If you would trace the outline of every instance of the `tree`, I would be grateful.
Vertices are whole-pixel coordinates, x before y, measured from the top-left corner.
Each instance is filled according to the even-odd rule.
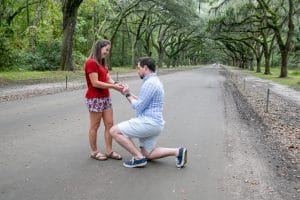
[[[243,4],[249,4],[256,5],[256,8],[253,10],[254,14],[263,26],[260,29],[261,34],[265,34],[269,35],[271,30],[274,33],[279,49],[281,57],[281,68],[280,77],[287,77],[288,73],[288,63],[289,53],[292,48],[292,40],[294,36],[294,31],[295,27],[294,22],[295,15],[299,15],[299,0],[278,0],[274,1],[270,0],[255,0],[257,1],[241,2],[239,6]],[[272,45],[273,38],[268,42],[266,37],[262,36],[263,40],[266,40],[262,43],[264,48],[265,60],[267,64],[265,74],[269,74],[269,64],[271,56],[269,50],[267,50],[266,42]],[[229,3],[235,3],[231,0],[223,0],[215,9],[219,9]],[[270,51],[272,50],[270,47]]]
[[[287,13],[285,13],[278,12],[279,8],[277,8],[282,6],[286,6],[284,2],[282,2],[276,6],[274,11],[268,3],[271,3],[264,0],[256,0],[264,11],[264,17],[267,24],[269,28],[270,28],[274,31],[280,51],[281,55],[281,70],[280,75],[279,77],[283,78],[288,76],[288,67],[287,69],[288,56],[289,52],[290,52],[292,39],[294,32],[294,8],[295,10],[294,4],[294,0],[288,0],[288,8]],[[286,23],[285,18],[287,21],[287,28],[286,26],[287,31],[285,36],[282,30],[283,27]],[[279,20],[283,18],[284,20],[282,21]],[[286,39],[284,42],[284,36]],[[284,11],[285,12],[285,8]]]
[[[69,70],[73,71],[74,69],[72,56],[73,44],[73,37],[75,29],[78,10],[79,7],[83,0],[62,0],[62,4],[63,4],[62,8],[63,16],[63,42],[61,52],[61,69],[64,70]]]

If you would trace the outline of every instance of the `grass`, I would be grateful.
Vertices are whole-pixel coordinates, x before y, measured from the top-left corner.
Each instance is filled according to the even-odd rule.
[[[69,74],[71,72],[59,71],[9,71],[5,72],[0,72],[0,78],[9,81],[21,81],[39,79],[54,79],[58,80],[63,79],[65,78],[66,74]],[[83,73],[79,71],[77,71],[73,73],[77,75],[82,75]]]
[[[68,71],[29,71],[21,70],[23,71],[18,70],[20,71],[0,71],[0,86],[2,82],[3,83],[28,83],[47,82],[64,81],[66,78],[67,75],[68,80],[77,80],[84,79],[84,71],[82,70]],[[136,72],[136,69],[134,69],[130,66],[126,66],[122,67],[115,67],[110,71],[110,75],[114,75],[114,76],[118,73],[125,73]],[[186,66],[180,68],[185,68],[189,68],[192,66]]]
[[[35,71],[0,71],[0,82],[10,82],[14,83],[15,82],[20,83],[25,82],[23,83],[30,82],[47,82],[64,81],[68,76],[68,80],[75,80],[84,79],[84,70],[77,70],[75,71]],[[271,75],[264,75],[264,67],[261,68],[262,73],[257,73],[254,71],[246,71],[250,74],[261,78],[271,80],[280,84],[286,85],[300,90],[300,69],[296,70],[288,69],[288,78],[278,78],[280,74],[280,67],[271,68]],[[124,67],[114,67],[110,72],[111,75],[118,73],[123,73],[136,72],[136,69],[132,69],[131,67],[128,66]]]
[[[80,79],[84,78],[84,71],[82,70],[77,70],[75,71],[0,71],[0,81],[5,82],[33,82],[37,81],[42,82],[62,81],[65,80],[66,76],[67,76],[69,80],[73,80]],[[115,67],[115,68],[109,72],[112,74],[119,73],[123,73],[132,72],[136,70],[129,67]]]
[[[279,78],[280,73],[280,69],[279,67],[273,68],[271,68],[271,74],[269,75],[265,75],[264,73],[264,69],[262,66],[261,71],[263,72],[259,73],[258,73],[254,71],[246,71],[252,75],[265,79],[273,81],[280,84],[285,85],[298,89],[300,89],[300,70],[290,69],[288,71],[288,77],[286,78]]]

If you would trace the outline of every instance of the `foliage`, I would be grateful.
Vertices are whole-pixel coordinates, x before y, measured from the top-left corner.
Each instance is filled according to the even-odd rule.
[[[84,64],[84,63],[86,60],[86,56],[84,56],[81,52],[77,51],[73,51],[73,56],[74,60],[75,70],[81,70],[83,68]]]
[[[17,51],[15,60],[16,66],[15,64],[14,68],[22,68],[28,70],[36,70],[40,71],[49,70],[55,70],[59,69],[60,61],[60,42],[56,42],[55,41],[51,42],[41,42],[37,47],[35,52],[25,51]]]
[[[275,31],[270,25],[281,24],[278,34],[282,36],[283,41],[287,40],[288,25],[288,9],[286,0],[265,1],[261,0],[246,1],[230,0],[168,0],[164,1],[154,0],[86,0],[80,3],[73,40],[73,62],[76,69],[81,69],[95,40],[108,39],[112,41],[112,49],[109,61],[111,67],[126,66],[132,67],[136,58],[142,56],[153,56],[157,61],[159,67],[167,66],[171,67],[220,62],[246,68],[260,63],[266,66],[280,66],[282,57],[280,48],[274,35]],[[31,70],[56,70],[60,66],[61,58],[61,49],[63,37],[63,25],[62,0],[31,0],[25,1],[17,0],[5,0],[0,6],[0,70],[20,69]],[[295,11],[293,17],[295,28],[292,39],[288,60],[288,68],[299,68],[300,34],[299,5],[295,3]],[[265,20],[266,16],[270,19],[274,19],[276,23]],[[265,2],[266,6],[258,3]],[[275,12],[266,12],[270,10]]]
[[[293,27],[299,27],[299,12],[300,8],[297,0],[282,0],[270,1],[260,0],[239,2],[232,0],[215,1],[213,9],[215,16],[210,17],[207,29],[212,31],[212,39],[221,43],[226,54],[231,58],[230,64],[245,68],[256,60],[257,68],[257,72],[260,66],[262,56],[264,56],[265,74],[270,74],[270,64],[280,65],[281,69],[280,77],[286,77],[288,68],[292,66],[297,66],[299,58],[297,53],[299,44],[298,35],[298,29]]]
[[[0,29],[0,65],[0,70],[4,70],[7,66],[8,65],[10,65],[12,61],[12,49],[10,43],[11,42],[9,38],[11,34],[11,30],[6,26],[1,26]]]

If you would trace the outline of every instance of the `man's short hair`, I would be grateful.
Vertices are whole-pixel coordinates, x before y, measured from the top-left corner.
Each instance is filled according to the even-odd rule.
[[[155,62],[154,59],[153,59],[149,57],[143,57],[138,59],[138,63],[140,63],[140,66],[143,67],[145,65],[153,72],[157,71],[156,70]]]

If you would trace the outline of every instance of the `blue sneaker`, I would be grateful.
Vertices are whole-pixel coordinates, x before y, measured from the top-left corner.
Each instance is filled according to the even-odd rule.
[[[183,147],[179,148],[179,154],[176,160],[176,166],[179,168],[183,168],[187,162],[187,149],[185,148],[181,148]]]
[[[123,166],[125,167],[132,168],[142,167],[146,165],[147,163],[147,159],[145,158],[139,159],[135,159],[133,156],[132,159],[127,161],[123,162]]]

